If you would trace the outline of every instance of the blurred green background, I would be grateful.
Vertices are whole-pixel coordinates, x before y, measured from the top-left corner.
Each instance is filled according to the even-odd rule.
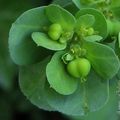
[[[46,5],[50,3],[52,1],[48,0],[19,0],[21,1],[15,0],[0,0],[0,120],[44,120],[64,120],[64,118],[58,113],[52,113],[54,112],[49,113],[39,109],[31,104],[23,95],[20,90],[18,83],[18,70],[17,66],[13,63],[9,55],[8,46],[8,41],[9,31],[12,23],[24,12],[29,9],[43,5]]]
[[[18,83],[18,70],[17,66],[13,63],[9,55],[8,46],[9,28],[10,30],[11,25],[16,19],[17,17],[25,11],[29,9],[43,5],[47,5],[52,1],[48,0],[20,0],[22,1],[14,0],[0,0],[0,120],[70,120],[68,119],[75,120],[108,120],[106,119],[113,120],[120,120],[120,118],[118,118],[117,112],[118,106],[117,95],[115,94],[116,90],[116,86],[113,88],[111,88],[111,98],[106,106],[99,111],[90,114],[84,117],[72,118],[74,117],[66,117],[61,114],[57,112],[49,112],[41,110],[36,107],[29,102],[21,92]],[[62,3],[65,0],[61,0]],[[56,1],[60,1],[60,0],[53,0]]]

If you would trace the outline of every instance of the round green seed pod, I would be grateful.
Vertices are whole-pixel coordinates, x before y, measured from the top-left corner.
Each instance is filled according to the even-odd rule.
[[[77,60],[74,60],[70,62],[67,64],[67,70],[70,75],[74,77],[79,78],[80,76],[79,72],[77,68],[78,67],[77,64],[78,63]]]
[[[49,28],[48,33],[49,37],[53,40],[58,40],[60,37],[62,32],[62,28],[60,24],[54,23],[56,24],[52,24]]]
[[[78,58],[74,60],[73,60],[67,64],[67,70],[70,75],[74,77],[79,78],[81,77],[82,78],[86,77],[89,73],[91,68],[91,64],[90,63],[87,59],[83,58]]]
[[[51,39],[56,41],[57,40],[59,39],[61,34],[56,31],[49,31],[48,34]]]
[[[90,27],[87,32],[88,37],[89,36],[94,34],[94,29],[91,27]]]
[[[86,77],[89,73],[91,68],[91,64],[90,63],[87,59],[83,58],[79,58],[78,61],[78,70],[81,77]]]

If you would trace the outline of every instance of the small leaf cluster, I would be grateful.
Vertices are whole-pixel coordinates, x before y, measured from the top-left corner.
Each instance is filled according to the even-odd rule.
[[[116,38],[116,35],[119,36],[119,30],[120,26],[119,21],[114,21],[118,17],[106,17],[107,14],[104,14],[104,12],[99,10],[99,6],[104,3],[105,5],[101,5],[103,9],[107,3],[109,7],[109,3],[92,0],[81,1],[73,0],[74,4],[81,9],[73,14],[64,8],[57,5],[53,4],[32,9],[22,14],[13,24],[10,30],[9,39],[9,48],[11,57],[15,63],[19,65],[20,70],[19,79],[20,88],[27,98],[34,104],[40,108],[47,110],[52,111],[56,110],[65,114],[72,115],[83,115],[89,111],[95,111],[101,108],[106,102],[109,96],[109,80],[114,78],[118,72],[120,67],[119,56],[119,39],[120,37]],[[110,47],[110,43],[115,43],[115,46]],[[96,90],[96,94],[94,93]]]

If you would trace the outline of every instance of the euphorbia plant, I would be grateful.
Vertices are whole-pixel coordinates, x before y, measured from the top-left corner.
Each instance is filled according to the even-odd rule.
[[[29,100],[34,104],[40,108],[47,110],[54,111],[56,110],[65,114],[72,115],[83,115],[90,111],[95,111],[101,108],[105,104],[108,99],[109,95],[109,80],[113,78],[117,73],[119,69],[120,65],[119,60],[113,49],[106,44],[107,43],[103,44],[106,39],[109,35],[109,29],[106,18],[102,13],[97,10],[93,8],[85,8],[81,9],[74,15],[60,6],[51,4],[52,5],[40,7],[32,9],[22,14],[11,27],[9,38],[9,48],[11,56],[14,62],[20,66],[20,70],[19,79],[20,87],[22,91]]]

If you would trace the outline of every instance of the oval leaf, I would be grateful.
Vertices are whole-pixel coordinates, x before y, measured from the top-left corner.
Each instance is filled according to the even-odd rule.
[[[85,40],[92,42],[100,42],[103,38],[101,36],[97,35],[92,35],[90,36],[84,37],[84,41]]]
[[[38,61],[39,61],[45,57],[46,57],[46,53],[47,55],[49,54],[45,52],[47,51],[46,50],[40,47],[36,47],[35,43],[32,41],[31,36],[30,38],[32,32],[37,31],[43,31],[43,27],[49,25],[49,22],[47,18],[44,13],[44,8],[46,7],[41,7],[33,9],[27,11],[20,16],[13,24],[10,30],[9,37],[9,46],[10,54],[13,60],[16,64],[22,65],[34,63]]]
[[[49,60],[50,60],[48,57],[47,59],[39,63],[29,66],[20,67],[19,77],[19,81],[20,87],[23,93],[31,102],[33,104],[40,108],[47,110],[53,110],[47,102],[45,96],[45,92],[44,92],[46,79],[45,70],[46,72],[46,66]]]
[[[65,65],[62,60],[61,58],[64,53],[65,52],[59,52],[55,53],[55,54],[51,60],[48,64],[46,69],[47,79],[49,83],[51,88],[52,88],[59,93],[64,95],[68,95],[74,93],[77,88],[78,80],[70,76],[65,69]]]
[[[78,13],[77,11],[76,18],[78,18],[83,15],[88,14],[90,14],[94,16],[95,18],[95,22],[93,26],[94,30],[98,32],[98,34],[104,38],[106,38],[108,34],[107,23],[105,17],[102,13],[95,9],[91,8],[85,8],[81,9]]]
[[[110,92],[109,91],[110,96],[108,101],[105,106],[103,106],[100,110],[93,112],[91,112],[84,116],[78,117],[77,117],[74,119],[71,120],[108,120],[106,119],[111,120],[118,120],[118,115],[116,111],[118,111],[118,97],[116,91],[117,87],[116,89],[118,81],[117,82],[116,78],[113,78],[112,83],[110,86],[109,90]]]
[[[75,23],[75,19],[73,15],[66,10],[57,5],[51,5],[53,4],[49,5],[50,6],[46,7],[46,15],[47,15],[49,20],[53,23],[57,23],[61,24],[62,28],[67,31],[69,31],[73,30]]]
[[[118,70],[119,70],[120,66],[119,60],[115,53],[113,49],[105,45],[103,45],[99,43],[93,42],[89,42],[87,41],[83,43],[83,47],[87,50],[87,54],[86,56],[90,61],[92,65],[92,66],[97,73],[102,77],[106,79],[110,79],[111,78],[116,74],[117,74]]]
[[[62,50],[66,48],[66,43],[64,44],[62,44],[56,41],[51,40],[48,36],[48,35],[45,34],[40,32],[33,32],[32,34],[32,38],[35,43],[39,46],[52,50]]]
[[[76,28],[78,28],[78,30],[81,26],[90,27],[94,24],[95,20],[94,16],[89,14],[87,14],[80,16],[77,20],[76,24]]]

